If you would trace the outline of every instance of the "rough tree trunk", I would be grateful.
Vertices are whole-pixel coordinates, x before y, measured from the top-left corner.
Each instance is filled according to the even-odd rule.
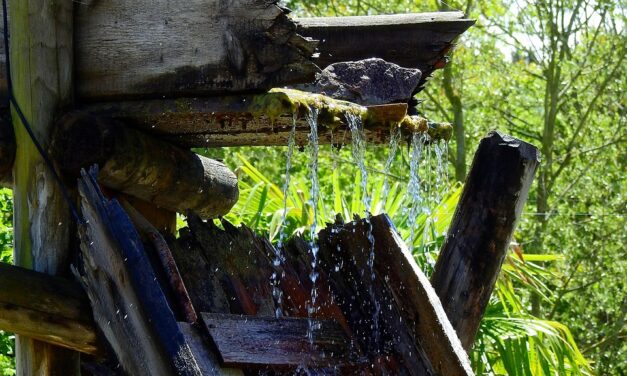
[[[15,97],[40,143],[47,148],[54,117],[61,107],[71,104],[73,85],[73,2],[41,0],[10,0],[8,5],[11,21],[9,25],[10,40],[11,74]],[[15,264],[51,274],[62,274],[68,271],[69,239],[72,219],[57,185],[13,109],[12,115],[17,147],[13,171],[14,183],[14,200]],[[79,373],[79,354],[22,336],[16,336],[16,366],[18,375],[73,375]]]

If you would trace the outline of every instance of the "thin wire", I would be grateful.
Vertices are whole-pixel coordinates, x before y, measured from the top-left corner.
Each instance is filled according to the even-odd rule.
[[[28,134],[60,188],[62,194],[69,207],[72,215],[77,223],[85,223],[79,214],[77,209],[71,199],[66,187],[59,176],[50,157],[38,141],[28,121],[22,111],[13,94],[13,88],[11,75],[9,46],[8,17],[6,0],[2,0],[3,14],[3,22],[5,53],[6,75],[8,98],[9,106],[12,104],[24,128]]]

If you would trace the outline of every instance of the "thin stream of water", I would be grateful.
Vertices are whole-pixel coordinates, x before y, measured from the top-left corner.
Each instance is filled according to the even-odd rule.
[[[381,209],[384,210],[387,202],[387,197],[389,193],[389,176],[386,174],[389,174],[393,162],[396,156],[397,151],[400,139],[401,139],[401,127],[394,127],[390,130],[390,134],[389,153],[384,168],[384,172],[385,172],[381,198]]]
[[[285,180],[282,188],[283,198],[283,209],[281,221],[281,226],[279,232],[279,239],[275,251],[273,263],[277,271],[285,260],[283,252],[283,244],[287,235],[286,223],[287,213],[287,205],[290,180],[290,172],[292,163],[292,159],[295,143],[295,134],[297,117],[297,113],[293,113],[292,126],[288,138],[288,143],[286,159]],[[279,278],[276,271],[271,275],[272,293],[276,303],[275,316],[278,318],[283,316],[282,307],[283,295],[283,291],[280,285],[282,276]]]
[[[313,347],[314,339],[314,333],[317,328],[313,320],[314,314],[316,313],[317,287],[316,283],[318,276],[317,266],[318,260],[317,228],[318,214],[317,208],[319,192],[318,167],[318,155],[319,151],[318,132],[318,109],[314,108],[310,108],[306,115],[306,119],[310,127],[308,151],[310,159],[309,166],[311,185],[311,204],[313,216],[311,225],[309,230],[310,234],[311,242],[310,246],[312,255],[310,278],[312,284],[310,305],[308,308],[308,314],[309,322],[307,335],[310,343]]]
[[[368,290],[374,306],[372,317],[372,348],[378,351],[379,337],[379,319],[381,308],[379,303],[374,293],[375,272],[374,270],[375,252],[374,248],[375,244],[375,240],[372,231],[372,225],[370,220],[371,214],[371,200],[367,185],[368,179],[368,173],[365,164],[365,157],[366,143],[365,134],[361,117],[351,114],[347,114],[346,117],[351,133],[353,158],[360,171],[361,179],[362,203],[365,211],[364,216],[367,226],[367,236],[370,249],[369,250],[368,264],[371,280]]]
[[[410,198],[410,205],[408,223],[410,230],[410,235],[407,241],[409,247],[413,249],[413,244],[415,236],[416,221],[419,214],[423,211],[424,199],[421,187],[422,183],[419,177],[419,167],[426,139],[425,135],[420,133],[413,133],[410,148],[410,177],[407,190]]]

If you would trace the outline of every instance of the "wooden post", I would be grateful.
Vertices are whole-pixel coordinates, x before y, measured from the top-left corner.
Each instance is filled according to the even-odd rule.
[[[40,143],[47,147],[54,116],[60,108],[71,103],[73,86],[73,1],[33,0],[8,0],[9,11],[10,54],[14,95]],[[13,107],[12,115],[17,147],[13,172],[14,180],[14,208],[15,264],[50,274],[60,274],[67,272],[71,218],[58,186],[26,132]],[[18,375],[70,375],[79,374],[79,354],[22,336],[16,336],[16,365]]]
[[[511,237],[527,197],[534,174],[539,162],[539,154],[534,146],[493,130],[481,142],[476,153],[451,225],[430,281],[439,297],[449,319],[466,350],[471,348],[483,314],[487,305],[509,245]]]

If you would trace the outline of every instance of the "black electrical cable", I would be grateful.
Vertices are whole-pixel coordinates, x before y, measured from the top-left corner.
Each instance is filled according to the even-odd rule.
[[[5,52],[7,89],[9,106],[12,105],[20,120],[24,128],[28,134],[60,188],[62,194],[69,207],[72,215],[77,223],[85,223],[80,215],[70,196],[66,187],[58,174],[50,157],[38,141],[28,121],[24,115],[16,99],[13,94],[13,89],[11,75],[10,62],[9,43],[8,20],[6,0],[2,0],[3,14],[3,23]]]

